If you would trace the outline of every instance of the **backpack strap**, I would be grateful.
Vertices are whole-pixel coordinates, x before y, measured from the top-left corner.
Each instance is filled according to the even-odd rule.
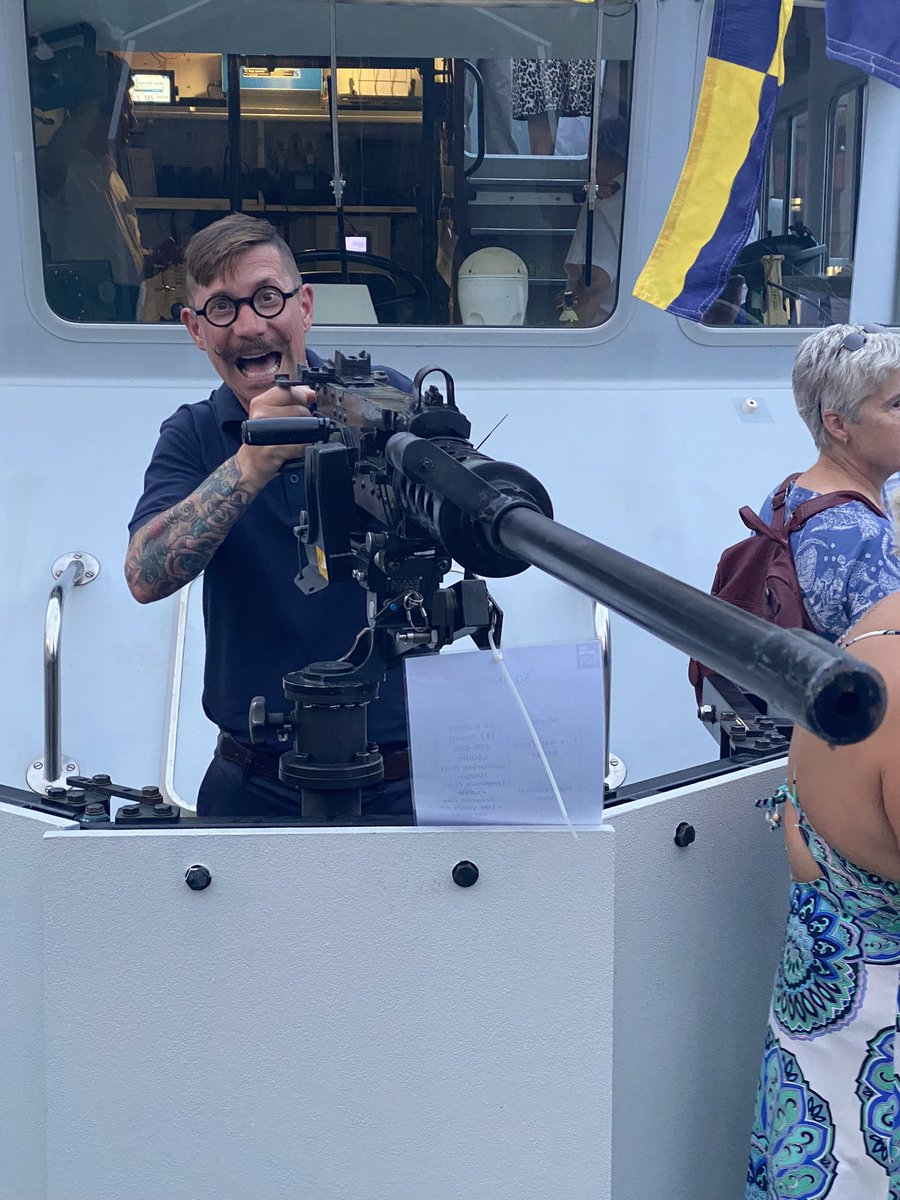
[[[795,472],[786,478],[773,493],[772,500],[773,517],[772,526],[775,530],[783,530],[785,523],[785,507],[787,494],[791,486],[799,476],[800,472]]]
[[[886,514],[861,493],[846,491],[825,493],[799,505],[785,524],[786,502],[787,492],[800,473],[798,472],[788,477],[776,490],[772,497],[773,517],[770,525],[747,505],[738,510],[742,521],[748,529],[787,547],[789,536],[796,532],[814,515],[841,504],[856,501],[861,502],[878,517],[886,520]]]
[[[839,491],[824,494],[798,505],[785,528],[785,532],[789,535],[797,531],[813,516],[832,507],[855,501],[861,502],[878,517],[885,519],[886,515],[881,508],[860,493],[849,491]]]

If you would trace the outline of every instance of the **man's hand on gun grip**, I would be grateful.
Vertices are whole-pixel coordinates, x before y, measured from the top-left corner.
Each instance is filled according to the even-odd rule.
[[[316,397],[313,389],[305,386],[284,387],[278,384],[251,400],[248,411],[248,419],[289,417],[307,417],[312,415],[310,406],[314,404]],[[277,474],[283,463],[301,459],[306,447],[302,445],[284,445],[258,446],[242,445],[237,454],[243,474],[249,478],[255,478],[262,486]]]

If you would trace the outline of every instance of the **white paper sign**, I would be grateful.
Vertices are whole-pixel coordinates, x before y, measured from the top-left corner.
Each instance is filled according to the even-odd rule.
[[[561,825],[564,819],[525,719],[499,665],[490,650],[408,659],[406,668],[414,801],[418,825]],[[573,825],[596,826],[601,822],[606,756],[604,741],[604,691],[601,651],[597,641],[505,649],[502,656],[537,732]]]

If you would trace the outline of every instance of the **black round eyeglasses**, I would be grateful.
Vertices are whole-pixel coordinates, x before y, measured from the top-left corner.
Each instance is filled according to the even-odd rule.
[[[278,316],[283,310],[288,300],[298,293],[302,285],[298,284],[292,291],[285,292],[273,285],[262,285],[249,297],[235,298],[225,295],[216,295],[210,298],[201,309],[194,310],[196,316],[202,317],[210,324],[217,327],[227,327],[233,324],[237,319],[241,306],[246,304],[259,316],[268,319]]]

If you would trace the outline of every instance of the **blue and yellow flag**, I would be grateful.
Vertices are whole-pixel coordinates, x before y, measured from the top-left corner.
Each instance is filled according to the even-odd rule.
[[[700,320],[726,285],[735,259],[750,235],[757,208],[777,99],[784,80],[783,44],[794,0],[716,0],[711,38],[696,119],[686,162],[659,238],[634,288],[635,296],[679,316]]]
[[[900,7],[897,0],[826,0],[825,12],[826,34],[826,55],[830,58],[848,63],[896,86],[900,86]]]

